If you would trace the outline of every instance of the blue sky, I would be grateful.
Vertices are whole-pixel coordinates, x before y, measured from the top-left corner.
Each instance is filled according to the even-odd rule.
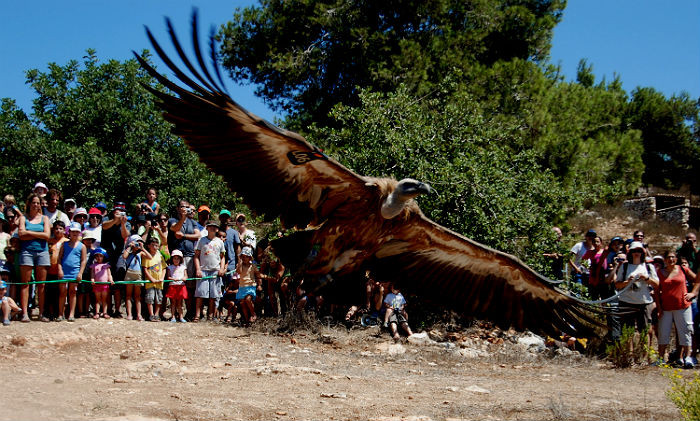
[[[230,19],[235,7],[257,3],[249,0],[209,0],[205,1],[155,0],[124,0],[114,1],[74,0],[67,2],[35,0],[28,2],[3,2],[0,30],[0,97],[12,97],[25,112],[30,112],[34,92],[25,83],[24,71],[33,68],[46,71],[49,61],[62,65],[73,59],[81,60],[87,48],[95,49],[100,60],[132,58],[131,50],[139,51],[150,46],[143,28],[146,24],[158,39],[168,46],[164,17],[171,17],[183,44],[189,33],[190,16],[193,5],[199,8],[201,35],[206,35],[211,24],[218,26]],[[551,62],[560,65],[566,80],[574,80],[579,59],[586,58],[593,66],[597,81],[604,77],[609,81],[618,73],[628,93],[638,86],[651,86],[669,96],[686,90],[693,98],[700,98],[700,2],[696,0],[678,0],[671,2],[644,0],[570,0],[561,23],[555,28]],[[237,86],[231,82],[226,86],[234,98],[250,111],[271,121],[275,115],[262,101],[254,96],[252,86]]]

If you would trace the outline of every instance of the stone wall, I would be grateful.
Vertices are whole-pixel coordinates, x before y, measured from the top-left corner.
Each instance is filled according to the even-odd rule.
[[[637,218],[642,219],[655,219],[656,213],[656,200],[654,196],[650,197],[646,197],[625,200],[623,203],[623,208],[634,214]]]

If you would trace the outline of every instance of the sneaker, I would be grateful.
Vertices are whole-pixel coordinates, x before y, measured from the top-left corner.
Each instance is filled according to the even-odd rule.
[[[186,319],[185,318],[181,318],[180,317],[179,322],[183,323],[187,323]]]
[[[60,322],[65,321],[65,320],[64,316],[58,316],[55,320],[56,322]]]
[[[2,323],[3,323],[4,326],[9,326],[11,323],[9,319],[4,319]]]
[[[159,322],[160,320],[159,316],[153,315],[149,317],[149,320],[152,322]]]
[[[695,365],[693,362],[691,357],[690,356],[686,356],[688,357],[685,357],[684,366],[682,366],[686,369],[692,369],[696,366]]]
[[[172,323],[176,323],[177,321],[178,320],[174,317],[170,319],[171,324]]]

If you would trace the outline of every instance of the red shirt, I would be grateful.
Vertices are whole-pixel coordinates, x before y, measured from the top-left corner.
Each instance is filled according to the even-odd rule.
[[[678,271],[673,276],[669,277],[661,271],[659,274],[659,278],[660,282],[659,287],[661,307],[662,311],[667,311],[680,310],[689,307],[691,303],[685,300],[685,295],[688,291],[686,285],[686,276],[680,267],[678,267]]]

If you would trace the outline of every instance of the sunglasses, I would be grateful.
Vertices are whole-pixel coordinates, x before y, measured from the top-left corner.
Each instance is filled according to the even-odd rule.
[[[166,218],[162,218],[158,220],[161,222],[166,222],[169,220]]]

